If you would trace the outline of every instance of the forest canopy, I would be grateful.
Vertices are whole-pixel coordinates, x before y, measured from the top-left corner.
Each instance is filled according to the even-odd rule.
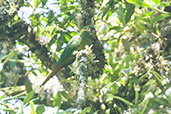
[[[116,114],[167,114],[171,113],[171,50],[171,4],[170,0],[5,0],[1,0],[0,3],[0,113],[43,114],[49,114],[53,113],[62,114]],[[41,87],[40,86],[50,73],[54,75]]]

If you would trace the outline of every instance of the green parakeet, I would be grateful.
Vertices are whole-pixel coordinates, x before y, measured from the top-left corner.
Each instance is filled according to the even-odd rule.
[[[90,33],[91,34],[89,31],[85,30],[81,30],[80,33],[75,36],[71,39],[70,40],[68,43],[67,47],[64,50],[56,65],[54,70],[49,74],[45,80],[41,85],[40,87],[42,86],[53,76],[62,68],[72,63],[75,59],[75,57],[73,53],[74,51],[83,49],[85,46],[86,45],[90,45],[92,41],[91,37]]]

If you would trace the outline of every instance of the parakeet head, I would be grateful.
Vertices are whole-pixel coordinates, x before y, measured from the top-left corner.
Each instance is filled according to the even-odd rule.
[[[81,44],[82,46],[89,45],[92,43],[92,37],[93,37],[91,32],[90,32],[87,30],[82,30],[80,35],[82,39]]]

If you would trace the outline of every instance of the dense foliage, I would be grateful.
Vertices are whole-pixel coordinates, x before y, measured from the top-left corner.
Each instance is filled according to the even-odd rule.
[[[133,114],[160,114],[171,113],[171,89],[170,85],[171,77],[171,4],[170,0],[97,0],[93,2],[94,0],[27,0],[9,0],[5,1],[1,0],[0,3],[0,32],[0,90],[4,92],[0,97],[0,113],[10,112],[11,113],[23,113],[30,112],[34,114],[48,113],[52,112],[64,114],[73,113],[79,113],[84,114],[88,113],[101,114],[120,114],[124,113]],[[99,69],[92,66],[92,70],[104,69],[96,73],[97,77],[89,76],[86,87],[86,101],[84,105],[81,109],[76,108],[77,91],[79,87],[77,75],[77,63],[73,64],[59,72],[57,76],[61,81],[52,82],[48,84],[42,89],[37,91],[37,85],[41,84],[34,84],[39,82],[40,78],[46,76],[55,65],[55,63],[59,58],[69,40],[78,33],[82,28],[95,30],[97,37],[104,47],[105,61],[100,58],[103,54],[98,55],[91,52],[92,60],[88,63],[91,64],[94,56],[101,59],[92,64],[98,63]],[[86,17],[79,17],[83,14],[86,1],[94,3],[92,9],[88,9],[93,18],[93,23],[85,26]],[[95,51],[99,48],[93,48]],[[106,60],[105,66],[103,66]]]

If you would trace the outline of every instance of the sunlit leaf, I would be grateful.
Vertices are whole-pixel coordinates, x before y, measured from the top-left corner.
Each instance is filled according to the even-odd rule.
[[[35,91],[33,89],[32,91],[28,93],[24,99],[24,104],[28,103],[34,96]]]
[[[36,112],[34,110],[34,102],[32,101],[30,102],[31,108],[31,114],[36,114]]]
[[[153,0],[153,1],[157,6],[160,2],[160,0]]]
[[[37,114],[42,114],[45,110],[45,106],[43,105],[41,105],[37,107],[36,110]]]
[[[6,95],[2,95],[0,98],[0,100],[1,100],[7,97]]]
[[[53,102],[53,106],[56,106],[60,108],[61,104],[61,92],[58,92],[55,97]]]
[[[102,9],[105,5],[106,7],[106,4],[111,0],[103,0],[103,2],[101,7]]]
[[[39,0],[34,0],[34,5],[36,9],[40,4],[42,2]]]
[[[103,81],[103,83],[106,83],[110,81],[111,80],[111,76],[106,76]]]
[[[127,84],[122,80],[120,80],[120,83],[124,86]]]
[[[91,111],[91,107],[87,107],[83,109],[80,113],[81,114],[86,114],[90,112]]]
[[[68,41],[72,38],[67,34],[64,35],[66,40]]]
[[[149,5],[143,1],[141,0],[126,0],[127,2],[140,6],[145,7],[149,7]]]
[[[18,15],[15,15],[14,18],[15,22],[16,21],[19,19]]]

